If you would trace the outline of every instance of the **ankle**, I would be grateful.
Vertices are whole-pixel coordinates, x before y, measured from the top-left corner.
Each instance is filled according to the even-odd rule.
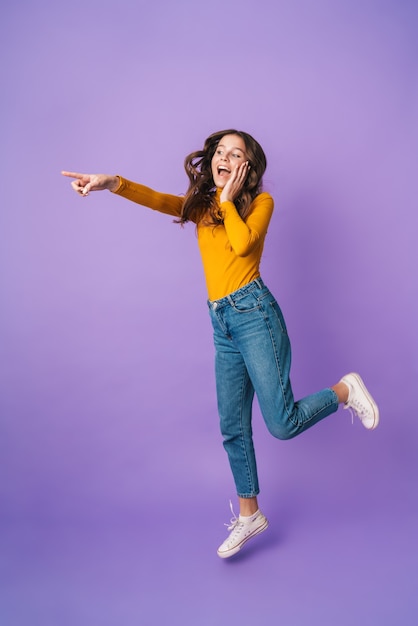
[[[349,386],[344,383],[340,381],[340,382],[330,388],[336,393],[338,400],[339,403],[344,403],[344,404],[348,401],[349,395]]]
[[[254,521],[258,516],[260,513],[259,509],[257,509],[257,511],[251,515],[245,516],[240,513],[239,516],[239,521],[245,523],[250,523]]]
[[[257,500],[256,496],[252,498],[239,498],[239,510],[240,516],[245,517],[250,517],[254,515],[259,509]]]

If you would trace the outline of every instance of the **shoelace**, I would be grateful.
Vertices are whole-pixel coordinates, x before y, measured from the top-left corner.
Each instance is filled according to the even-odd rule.
[[[355,413],[353,409],[349,406],[345,406],[344,409],[348,409],[349,411],[350,412],[352,425],[354,424],[354,417]]]
[[[230,509],[233,516],[230,521],[229,524],[225,523],[224,525],[226,526],[228,531],[233,531],[235,528],[237,531],[242,529],[241,528],[245,525],[239,519],[236,515],[233,509],[232,501],[230,500],[229,505],[230,503]]]
[[[357,400],[357,401],[350,403],[350,405],[345,407],[345,408],[349,410],[351,415],[352,424],[354,424],[354,417],[358,417],[362,422],[364,420],[363,419],[368,417],[368,414],[367,407]]]

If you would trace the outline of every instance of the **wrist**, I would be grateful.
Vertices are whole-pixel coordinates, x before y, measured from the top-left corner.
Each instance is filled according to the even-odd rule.
[[[120,184],[120,177],[118,176],[111,176],[109,181],[107,185],[108,190],[112,192],[116,191]]]
[[[233,202],[233,199],[227,196],[229,195],[225,194],[222,192],[219,199],[221,203],[228,202]]]

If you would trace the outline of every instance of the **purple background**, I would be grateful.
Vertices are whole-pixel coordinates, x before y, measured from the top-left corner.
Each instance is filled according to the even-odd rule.
[[[418,4],[411,0],[212,0],[208,2],[74,0],[70,3],[16,0],[1,7],[2,148],[1,228],[0,623],[6,626],[121,626],[173,624],[220,626],[232,624],[279,623],[287,626],[416,625],[418,616],[417,410],[413,392],[417,382],[417,286]],[[224,539],[234,487],[218,430],[213,371],[213,352],[204,281],[193,227],[178,228],[167,218],[104,192],[80,200],[60,174],[61,169],[117,173],[173,194],[186,191],[183,156],[200,147],[208,133],[231,126],[249,131],[264,145],[269,161],[264,187],[275,196],[276,210],[266,244],[262,274],[283,307],[293,344],[293,382],[298,396],[335,383],[347,370],[360,370],[381,407],[381,427],[369,434],[343,410],[296,440],[281,443],[269,436],[256,407],[254,423],[262,492],[260,502],[271,528],[231,562],[218,559],[215,548]]]

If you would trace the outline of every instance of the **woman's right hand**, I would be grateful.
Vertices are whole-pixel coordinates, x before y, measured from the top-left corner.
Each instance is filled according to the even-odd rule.
[[[85,174],[73,172],[61,171],[62,175],[75,179],[71,184],[72,188],[79,194],[86,197],[90,191],[95,191],[104,190],[115,191],[119,185],[120,180],[118,176],[107,175],[103,174]]]

